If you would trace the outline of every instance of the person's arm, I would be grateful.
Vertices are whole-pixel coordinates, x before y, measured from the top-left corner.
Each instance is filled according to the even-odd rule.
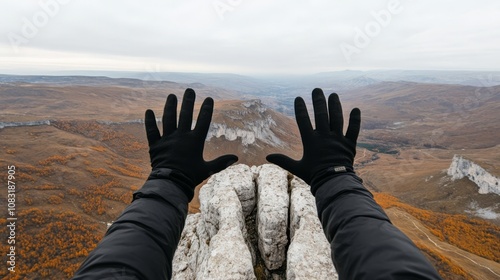
[[[110,227],[105,236],[81,265],[79,269],[75,274],[73,279],[164,279],[172,274],[172,259],[181,235],[187,213],[188,198],[173,182],[167,179],[147,180],[142,188],[134,194],[134,200],[124,211],[121,215]]]
[[[311,191],[316,199],[318,213],[326,236],[331,245],[332,259],[341,279],[441,279],[436,270],[409,239],[393,225],[382,209],[374,200],[370,192],[363,187],[361,180],[354,173],[353,164],[360,127],[361,117],[360,110],[356,108],[351,111],[347,131],[343,133],[343,116],[341,104],[338,95],[334,93],[329,96],[328,109],[322,89],[314,89],[312,93],[315,121],[315,128],[313,129],[304,100],[298,96],[295,101],[295,113],[303,144],[303,158],[297,161],[280,154],[268,155],[267,160],[276,164],[298,176],[311,186]]]
[[[82,264],[72,279],[170,279],[172,272],[172,260],[184,226],[189,201],[193,198],[195,187],[213,173],[218,172],[237,161],[237,157],[233,155],[225,155],[208,162],[204,161],[203,154],[205,139],[209,129],[213,111],[213,100],[209,98],[205,99],[201,107],[195,128],[191,130],[195,95],[193,89],[186,89],[177,125],[177,99],[175,95],[169,95],[165,104],[163,119],[163,135],[160,134],[153,111],[146,110],[145,123],[152,169],[150,176],[142,188],[134,193],[134,200],[108,230],[105,236]]]
[[[332,178],[319,187],[316,193],[316,200],[318,212],[327,239],[330,243],[333,260],[341,279],[441,279],[437,271],[409,238],[393,225],[381,207],[375,202],[371,193],[363,187],[359,178],[349,175],[341,175]]]

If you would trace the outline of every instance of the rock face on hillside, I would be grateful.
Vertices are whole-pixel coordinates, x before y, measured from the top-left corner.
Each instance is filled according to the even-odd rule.
[[[478,192],[481,194],[493,193],[499,195],[500,195],[500,179],[494,176],[489,173],[479,165],[458,155],[455,155],[449,168],[447,172],[449,176],[451,176],[453,180],[457,179],[461,179],[466,177],[477,185],[479,188]]]
[[[21,122],[0,122],[0,129],[2,129],[6,127],[12,127],[31,126],[49,125],[51,124],[50,120],[42,120],[40,121]]]
[[[211,177],[207,184],[202,187],[200,193],[201,213],[188,215],[183,233],[173,261],[173,279],[338,279],[330,256],[330,248],[317,217],[314,199],[309,190],[309,186],[299,179],[290,177],[286,171],[274,165],[267,164],[257,167],[250,167],[240,164],[229,168]]]
[[[234,110],[227,110],[223,112],[226,118],[236,125],[228,125],[228,123],[220,123],[216,121],[212,122],[207,137],[207,142],[214,137],[217,138],[223,137],[229,141],[234,141],[239,138],[244,146],[247,146],[253,144],[258,140],[273,146],[283,146],[284,142],[280,138],[273,130],[278,129],[277,124],[272,115],[268,112],[268,108],[262,104],[260,100],[251,100],[241,103],[241,107]]]

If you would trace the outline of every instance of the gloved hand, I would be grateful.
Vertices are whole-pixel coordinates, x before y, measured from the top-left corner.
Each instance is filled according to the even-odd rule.
[[[151,162],[152,172],[148,179],[156,179],[165,178],[173,181],[180,186],[190,201],[194,194],[194,188],[209,176],[220,171],[229,166],[238,160],[237,156],[233,155],[225,155],[208,162],[203,159],[204,144],[209,128],[212,117],[214,102],[212,98],[206,98],[201,107],[195,128],[191,130],[195,97],[195,91],[189,88],[185,91],[177,126],[177,99],[175,95],[171,94],[167,98],[162,119],[163,127],[163,134],[161,137],[157,126],[154,112],[148,109],[145,114],[145,124]]]
[[[356,151],[356,143],[360,128],[361,114],[358,108],[353,109],[350,114],[349,124],[345,137],[343,133],[343,117],[341,104],[337,93],[332,93],[329,97],[327,111],[326,101],[322,90],[317,88],[312,91],[312,96],[316,127],[317,128],[313,129],[304,100],[300,97],[295,98],[295,112],[296,118],[303,144],[303,156],[301,160],[297,161],[281,154],[272,154],[267,156],[267,160],[285,169],[299,177],[311,186],[311,190],[314,196],[318,187],[331,178],[338,175],[349,173],[354,174],[353,165],[354,158]]]

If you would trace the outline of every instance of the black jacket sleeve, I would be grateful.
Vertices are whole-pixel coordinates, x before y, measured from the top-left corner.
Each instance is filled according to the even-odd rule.
[[[184,192],[171,181],[166,179],[147,180],[143,187],[134,194],[134,200],[108,230],[105,236],[94,250],[89,255],[75,274],[73,279],[170,279],[172,272],[172,260],[183,229],[188,207],[188,199]]]
[[[375,202],[371,193],[363,187],[360,179],[353,175],[341,175],[331,179],[319,187],[315,195],[316,199],[318,214],[331,247],[333,261],[341,280],[348,279],[382,279],[386,280],[395,279],[442,279],[435,269],[410,239],[394,226],[380,206]]]

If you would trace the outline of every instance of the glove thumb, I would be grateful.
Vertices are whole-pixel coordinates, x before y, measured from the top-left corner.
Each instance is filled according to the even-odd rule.
[[[238,161],[238,157],[235,155],[230,154],[228,155],[221,156],[211,161],[207,162],[208,169],[209,171],[209,175],[219,172],[228,167],[234,163]]]
[[[293,174],[298,174],[297,172],[300,170],[297,170],[298,161],[294,160],[287,156],[280,154],[271,154],[266,157],[266,160],[272,163],[277,165]]]

